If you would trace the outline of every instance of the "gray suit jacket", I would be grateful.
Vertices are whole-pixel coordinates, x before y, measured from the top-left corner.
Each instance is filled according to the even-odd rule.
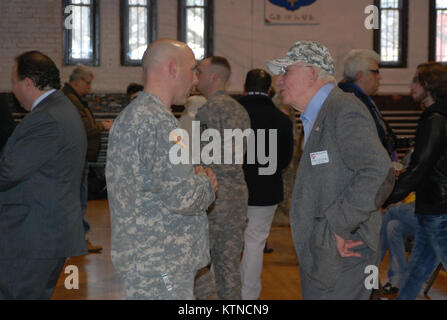
[[[0,160],[0,259],[21,258],[58,258],[82,255],[87,253],[80,204],[80,189],[82,172],[85,161],[87,144],[85,130],[77,110],[61,91],[56,91],[39,103],[21,122],[8,140]]]
[[[295,181],[290,216],[291,230],[301,269],[323,289],[332,286],[342,269],[342,259],[337,250],[334,232],[345,239],[351,239],[353,234],[357,232],[368,247],[375,251],[379,250],[381,215],[379,209],[390,193],[394,184],[394,171],[389,156],[379,140],[373,119],[369,113],[354,95],[345,93],[335,86],[322,107],[303,151]],[[312,166],[311,153],[327,151],[329,162]]]

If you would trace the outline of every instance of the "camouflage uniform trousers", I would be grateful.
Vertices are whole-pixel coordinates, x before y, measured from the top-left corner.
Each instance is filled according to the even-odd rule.
[[[223,300],[241,300],[241,286],[240,263],[241,255],[243,247],[244,232],[246,225],[248,202],[248,191],[246,185],[229,184],[225,185],[221,183],[214,206],[208,215],[209,225],[211,264],[213,272],[209,271],[196,280],[196,296],[200,299],[211,299],[215,296],[213,286],[215,285],[217,293],[217,298]],[[203,284],[208,281],[208,285]]]
[[[125,277],[124,282],[126,297],[129,300],[194,300],[195,298],[193,293],[195,272],[179,272],[169,275],[167,279],[160,276],[157,277],[145,275],[140,273],[134,273]]]
[[[211,264],[206,267],[201,269],[197,273],[195,278],[194,289],[194,295],[197,300],[218,300],[215,281],[214,274],[212,270],[210,270]]]

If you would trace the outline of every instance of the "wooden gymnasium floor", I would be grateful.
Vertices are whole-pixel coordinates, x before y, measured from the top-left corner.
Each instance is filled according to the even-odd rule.
[[[94,244],[99,244],[103,246],[102,254],[90,254],[80,257],[72,258],[67,261],[66,265],[76,265],[79,270],[79,289],[67,290],[64,285],[65,279],[70,275],[62,273],[52,298],[56,300],[111,300],[124,299],[122,287],[114,272],[110,257],[110,222],[107,200],[89,201],[88,205],[87,218],[91,226],[89,237]],[[264,266],[262,276],[263,287],[260,298],[262,300],[297,300],[302,298],[299,285],[300,278],[297,260],[292,241],[289,227],[273,227],[267,244],[275,250],[271,253],[264,255]],[[441,271],[427,297],[420,296],[419,299],[447,300],[447,273]],[[382,283],[386,278],[386,271],[389,263],[386,258],[381,268],[380,275]]]

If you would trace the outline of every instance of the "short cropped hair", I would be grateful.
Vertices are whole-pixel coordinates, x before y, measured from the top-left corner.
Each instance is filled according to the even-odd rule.
[[[17,77],[21,80],[28,78],[32,80],[36,88],[43,91],[47,88],[61,89],[60,73],[54,62],[46,55],[38,51],[28,51],[16,57],[15,61],[17,64]]]
[[[217,56],[212,56],[209,58],[212,65],[216,65],[221,66],[227,69],[231,72],[231,66],[229,62],[225,57]]]
[[[271,86],[272,80],[272,79],[269,73],[262,69],[253,69],[248,72],[246,76],[245,85],[245,91],[248,92],[252,91],[268,93],[269,90]]]
[[[223,74],[222,74],[224,82],[228,81],[229,78],[231,74],[231,65],[228,60],[224,57],[218,56],[212,56],[207,58],[210,59],[210,65],[213,66],[218,66],[224,68],[226,72]]]
[[[374,51],[366,49],[354,49],[350,51],[345,59],[344,68],[344,80],[347,82],[353,82],[357,81],[356,76],[359,71],[368,72],[369,68],[369,61],[372,60],[380,64],[380,55]]]
[[[89,76],[93,78],[93,72],[86,67],[82,65],[78,65],[72,72],[69,79],[70,82],[74,81],[79,78],[84,79],[88,78]]]
[[[418,82],[426,91],[430,93],[432,97],[436,102],[445,101],[447,98],[447,66],[440,63],[434,62],[430,62],[421,64],[417,68],[417,72],[413,82]]]

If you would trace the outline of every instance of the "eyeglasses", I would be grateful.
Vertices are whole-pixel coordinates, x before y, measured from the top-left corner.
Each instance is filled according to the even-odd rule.
[[[285,76],[288,72],[289,70],[290,72],[290,67],[304,67],[311,68],[314,66],[306,64],[298,65],[294,64],[296,65],[292,65],[285,67],[281,66],[279,71],[281,75]]]
[[[378,69],[371,69],[368,71],[375,73],[376,74],[380,74],[380,70]]]

